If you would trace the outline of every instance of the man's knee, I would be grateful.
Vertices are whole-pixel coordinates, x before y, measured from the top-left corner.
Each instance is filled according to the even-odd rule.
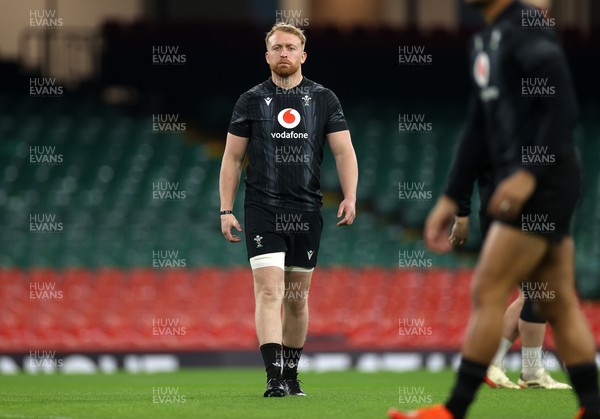
[[[258,289],[256,293],[256,297],[257,301],[266,302],[281,302],[283,298],[283,292],[280,287],[279,287],[274,284],[270,283],[268,284],[264,284]]]
[[[303,315],[307,312],[308,308],[308,291],[302,291],[297,295],[286,295],[284,299],[284,304],[288,312],[292,315],[297,317]]]
[[[271,267],[258,269],[253,271],[254,277],[254,283],[256,302],[280,302],[283,300],[285,291],[284,286],[284,282],[283,271],[278,268]]]

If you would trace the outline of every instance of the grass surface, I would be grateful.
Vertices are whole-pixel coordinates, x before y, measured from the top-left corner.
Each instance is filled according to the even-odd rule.
[[[421,405],[444,402],[455,378],[452,372],[369,373],[349,372],[321,373],[305,373],[300,375],[307,397],[263,398],[264,374],[261,369],[194,369],[173,373],[134,375],[121,373],[110,375],[26,375],[0,376],[0,418],[50,418],[54,419],[97,418],[283,418],[386,418],[386,410],[391,406],[408,409]],[[497,418],[501,419],[526,418],[574,418],[577,408],[573,391],[555,390],[494,390],[482,386],[475,405],[470,409],[468,418]],[[565,376],[557,371],[553,377],[563,380]]]

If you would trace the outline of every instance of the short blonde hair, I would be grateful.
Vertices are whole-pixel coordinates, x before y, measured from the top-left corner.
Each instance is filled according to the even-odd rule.
[[[295,35],[300,39],[301,43],[302,50],[304,50],[305,45],[306,41],[306,37],[303,30],[296,27],[290,24],[284,23],[277,23],[272,26],[270,31],[266,34],[265,41],[267,49],[268,51],[269,46],[268,42],[270,37],[277,31],[281,31]]]

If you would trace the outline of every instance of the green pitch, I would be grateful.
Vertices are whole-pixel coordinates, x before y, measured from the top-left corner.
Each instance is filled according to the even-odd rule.
[[[162,419],[189,418],[320,418],[386,418],[386,411],[391,406],[407,409],[420,405],[419,401],[437,403],[445,400],[454,379],[452,372],[370,373],[347,372],[333,373],[306,373],[300,375],[307,397],[263,398],[264,372],[258,369],[194,369],[175,373],[133,375],[121,373],[113,375],[28,375],[0,376],[0,418],[38,419],[113,418],[158,418]],[[469,418],[497,418],[502,419],[531,418],[574,418],[577,409],[575,396],[571,391],[557,390],[494,390],[482,386],[477,403],[471,408]],[[554,373],[555,378],[563,380],[565,376],[560,373]]]

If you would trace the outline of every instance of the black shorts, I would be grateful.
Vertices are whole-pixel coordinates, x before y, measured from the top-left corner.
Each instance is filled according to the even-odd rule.
[[[538,186],[533,194],[525,204],[520,214],[513,220],[497,220],[502,223],[516,228],[526,233],[538,235],[552,242],[559,242],[565,237],[571,235],[571,222],[582,187],[581,175],[577,172],[571,175],[553,179]],[[480,215],[480,221],[483,237],[487,236],[487,230],[493,221],[488,214],[484,217]],[[482,209],[487,210],[488,202],[482,202]]]
[[[316,267],[321,234],[323,226],[323,221],[320,211],[299,211],[252,203],[245,205],[244,226],[248,259],[260,255],[278,252],[285,252],[285,266],[293,266],[305,268],[312,268]]]

